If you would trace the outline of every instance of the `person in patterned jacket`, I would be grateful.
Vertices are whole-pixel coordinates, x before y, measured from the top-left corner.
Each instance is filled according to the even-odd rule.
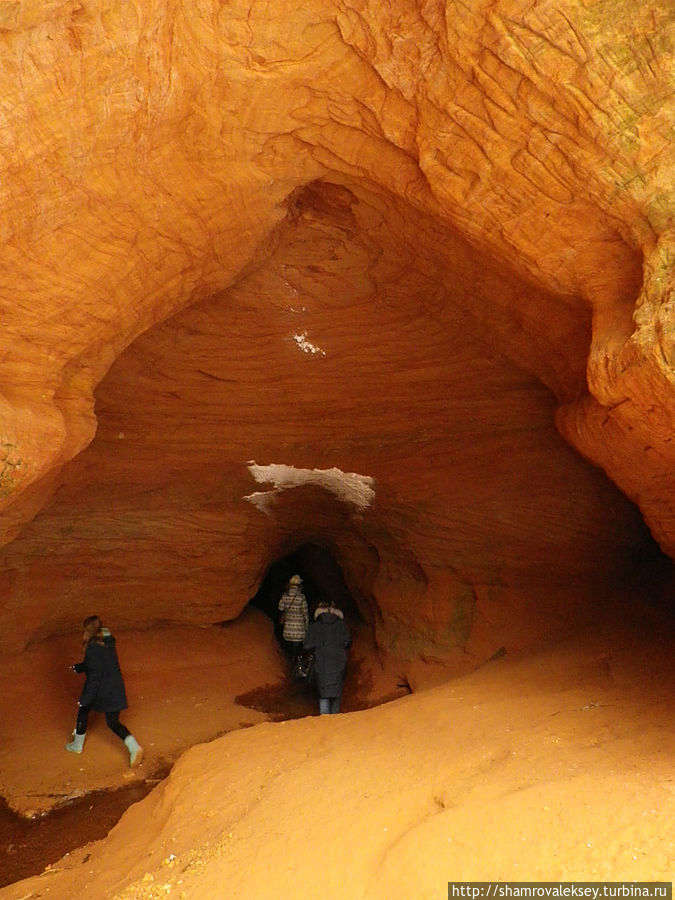
[[[302,646],[309,622],[308,604],[302,589],[302,578],[296,574],[290,578],[286,590],[279,601],[278,607],[283,625],[282,635],[289,658],[293,662]]]

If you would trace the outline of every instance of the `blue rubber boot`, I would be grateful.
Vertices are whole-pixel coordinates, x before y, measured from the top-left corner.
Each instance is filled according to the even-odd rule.
[[[71,752],[79,754],[83,752],[82,751],[86,735],[86,733],[82,734],[78,734],[77,732],[73,732],[73,740],[65,745],[65,749]]]
[[[125,745],[126,745],[130,755],[130,767],[134,767],[140,763],[143,755],[143,749],[136,740],[133,735],[129,735],[124,740]]]

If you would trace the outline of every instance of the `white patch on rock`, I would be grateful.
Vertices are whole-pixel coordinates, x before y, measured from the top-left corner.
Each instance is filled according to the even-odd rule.
[[[319,354],[326,357],[325,351],[310,342],[307,338],[307,332],[301,332],[303,333],[294,334],[293,338],[300,349],[304,352],[314,355]]]
[[[272,484],[272,490],[252,493],[243,497],[265,513],[270,513],[269,506],[280,492],[297,487],[310,485],[322,488],[335,495],[338,500],[351,505],[361,512],[371,505],[375,495],[373,478],[355,473],[346,473],[337,468],[325,469],[300,469],[282,464],[275,464],[261,466],[252,461],[248,466],[249,471],[258,484]]]

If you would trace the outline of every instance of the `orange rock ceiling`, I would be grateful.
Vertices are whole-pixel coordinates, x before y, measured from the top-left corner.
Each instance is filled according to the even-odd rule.
[[[0,641],[10,649],[69,627],[93,606],[118,624],[222,620],[239,614],[270,562],[308,540],[332,550],[381,649],[402,656],[484,656],[507,642],[522,644],[564,627],[627,578],[650,539],[639,512],[664,552],[675,557],[675,309],[674,300],[675,16],[666,4],[621,2],[443,2],[163,3],[21,2],[0,8],[0,53],[2,353],[0,357],[2,542]]]

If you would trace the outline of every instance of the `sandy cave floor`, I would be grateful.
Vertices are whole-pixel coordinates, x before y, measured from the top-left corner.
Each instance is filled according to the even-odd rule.
[[[167,626],[132,632],[116,632],[118,653],[126,684],[129,708],[119,716],[144,747],[143,765],[130,771],[126,747],[106,727],[104,715],[91,713],[84,752],[78,756],[63,750],[74,728],[78,699],[84,679],[70,670],[71,663],[81,659],[80,632],[35,644],[21,654],[0,660],[0,729],[0,795],[19,815],[30,818],[97,790],[116,789],[163,775],[186,748],[231,731],[268,721],[276,721],[316,714],[317,702],[314,693],[304,686],[292,683],[269,617],[250,607],[236,620],[220,626],[199,627]],[[344,709],[353,710],[408,691],[397,688],[396,677],[383,675],[376,684],[371,673],[362,678],[362,657],[367,651],[356,638],[351,654],[349,683],[345,690]]]
[[[199,627],[167,626],[136,632],[116,632],[130,706],[120,718],[137,736],[144,749],[142,766],[129,770],[127,749],[106,727],[103,714],[91,715],[83,755],[66,753],[64,745],[70,738],[83,679],[68,668],[80,658],[79,632],[38,643],[17,656],[0,660],[0,805],[0,876],[0,887],[41,870],[70,849],[104,836],[130,804],[138,801],[166,776],[175,760],[189,747],[231,731],[268,721],[282,721],[317,714],[317,698],[312,688],[292,681],[269,619],[251,606],[237,620],[221,626]],[[375,678],[362,662],[369,650],[357,637],[351,657],[349,683],[345,691],[344,709],[359,709],[408,692],[392,675]]]
[[[67,669],[56,677],[76,640],[61,638],[25,653],[26,670],[14,675],[0,700],[3,728],[0,768],[2,794],[21,812],[37,812],[70,795],[156,777],[191,743],[206,741],[183,755],[158,787],[128,810],[106,840],[83,846],[40,875],[0,890],[2,900],[45,897],[132,898],[218,898],[227,882],[229,898],[297,897],[297,885],[321,898],[446,898],[448,880],[672,880],[675,864],[675,665],[672,627],[639,619],[590,632],[521,658],[502,657],[459,679],[377,707],[334,717],[313,716],[312,698],[297,696],[286,711],[294,721],[268,721],[285,715],[241,707],[233,697],[261,695],[262,682],[278,690],[284,682],[284,666],[270,630],[255,613],[223,629],[163,629],[119,638],[132,706],[125,718],[149,751],[140,770],[129,773],[123,751],[101,722],[91,733],[81,758],[62,752],[77,691]],[[263,636],[272,643],[253,685],[248,658]],[[31,717],[29,729],[17,722],[16,701]],[[145,655],[154,660],[154,672],[142,661]]]
[[[104,715],[92,713],[83,755],[68,754],[64,749],[74,727],[83,677],[70,671],[70,664],[81,659],[79,631],[30,646],[22,655],[0,661],[2,743],[0,747],[0,793],[12,809],[27,817],[38,815],[59,804],[95,790],[115,788],[164,772],[187,747],[231,730],[267,721],[266,714],[237,705],[234,698],[263,684],[283,681],[284,665],[268,619],[254,611],[223,627],[162,627],[136,632],[116,632],[118,653],[126,684],[129,706],[119,717],[136,736],[146,752],[141,767],[130,771],[126,747],[106,728]]]

